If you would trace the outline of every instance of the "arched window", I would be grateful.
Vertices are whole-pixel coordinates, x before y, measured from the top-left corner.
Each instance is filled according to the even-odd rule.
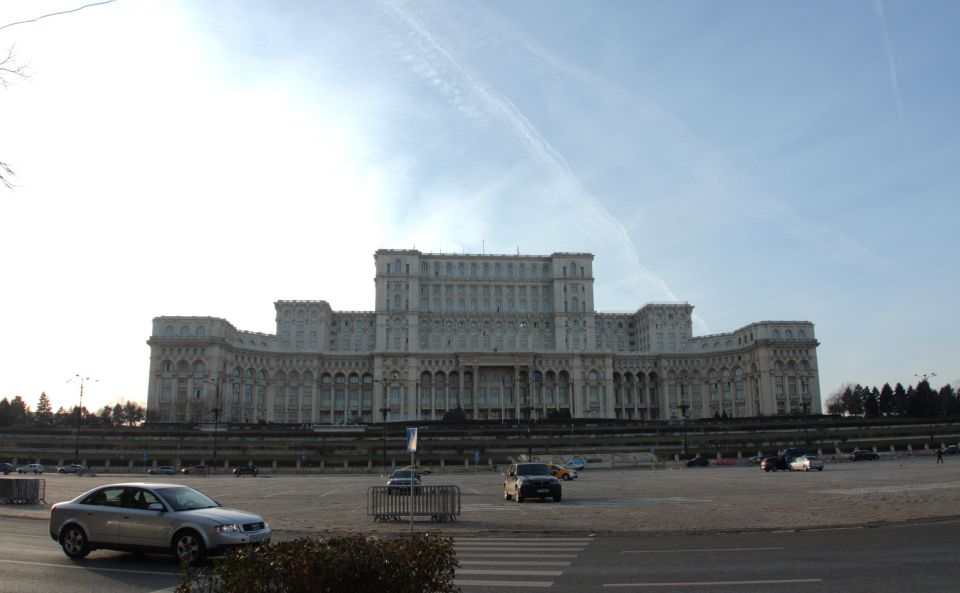
[[[775,361],[773,364],[772,369],[775,371],[782,371],[782,363],[779,361]]]
[[[781,336],[780,333],[779,329],[774,329],[772,333],[772,337],[773,341],[779,341]]]
[[[806,339],[806,335],[804,329],[800,329],[797,333],[797,339],[800,340],[804,340]]]
[[[394,264],[394,273],[396,274],[400,274],[401,272],[401,260],[397,259]]]
[[[193,366],[193,370],[194,374],[203,374],[206,369],[204,361],[196,361]]]
[[[189,364],[186,360],[182,360],[178,362],[177,369],[178,372],[188,372],[189,370]]]
[[[514,269],[512,263],[511,263],[507,265],[507,278],[513,278]]]
[[[173,326],[166,326],[164,333],[165,338],[166,337],[174,337],[175,335],[175,331]]]
[[[395,295],[394,298],[394,302],[393,306],[395,310],[399,310],[401,306],[401,299],[400,295]]]
[[[200,338],[205,337],[205,327],[203,326],[198,326],[196,329],[195,333],[196,337]]]
[[[793,334],[792,330],[788,329],[785,332],[784,336],[786,340],[793,340]]]
[[[575,312],[579,310],[579,302],[577,298],[578,297],[573,297],[571,301],[571,311]]]
[[[187,326],[183,326],[180,331],[180,337],[189,337],[190,335],[190,328]]]

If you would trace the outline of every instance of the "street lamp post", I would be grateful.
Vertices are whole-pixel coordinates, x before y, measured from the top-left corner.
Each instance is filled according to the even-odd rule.
[[[214,419],[213,452],[213,467],[216,468],[218,459],[217,443],[220,408],[220,380],[219,377],[215,379],[209,379],[206,381],[215,385],[215,405],[213,409]]]
[[[688,452],[687,448],[686,429],[686,415],[688,408],[689,410],[690,405],[683,400],[680,401],[682,402],[678,405],[678,409],[680,409],[682,417],[681,419],[682,433],[682,444],[683,456],[686,457]]]
[[[77,409],[77,422],[76,429],[75,452],[75,458],[74,463],[79,465],[79,446],[82,417],[82,400],[85,382],[96,382],[99,380],[88,377],[82,377],[77,373],[74,378],[67,381],[69,382],[80,383],[79,403]]]
[[[386,446],[387,430],[387,416],[390,409],[388,405],[387,386],[388,384],[392,386],[399,384],[399,373],[393,372],[389,381],[385,379],[375,379],[374,381],[381,386],[382,398],[382,406],[380,410],[383,419],[382,450],[382,456],[381,471],[386,472],[386,462],[387,450]]]

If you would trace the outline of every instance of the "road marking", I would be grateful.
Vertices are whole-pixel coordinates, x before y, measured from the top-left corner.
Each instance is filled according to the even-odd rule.
[[[751,551],[761,551],[784,550],[784,547],[745,547],[741,548],[714,548],[692,549],[677,549],[655,550],[625,550],[621,551],[622,554],[663,553],[682,553],[705,552],[728,552]]]
[[[535,553],[501,552],[499,553],[467,551],[465,554],[458,551],[458,557],[481,558],[493,559],[498,558],[540,558],[544,557],[544,553]],[[557,554],[551,553],[549,556],[554,559],[574,559],[578,556],[575,554]]]
[[[462,575],[486,575],[509,576],[552,576],[557,577],[561,575],[562,571],[558,570],[554,571],[546,570],[511,570],[489,569],[466,569],[464,570],[457,570],[455,574]]]
[[[122,573],[132,574],[155,575],[178,577],[178,572],[167,572],[108,568],[92,566],[86,563],[81,566],[76,566],[68,564],[47,563],[41,562],[0,559],[0,563],[27,565],[47,567],[54,567],[60,569],[68,569],[87,570]]]
[[[294,491],[280,491],[282,492],[277,492],[272,494],[264,495],[263,498],[269,498],[275,496],[279,496],[279,495],[292,493]]]
[[[595,541],[595,538],[587,537],[575,537],[565,538],[561,537],[521,538],[488,538],[478,537],[474,538],[466,537],[454,537],[455,542],[462,542],[466,543],[477,542],[564,542],[580,542],[589,543]]]
[[[683,587],[706,586],[710,587],[727,586],[765,585],[788,584],[801,584],[822,582],[822,579],[816,578],[809,579],[789,579],[767,580],[720,581],[706,581],[672,582],[620,583],[604,583],[602,586],[606,588],[626,588],[635,587],[639,588],[648,587]]]
[[[506,566],[559,566],[566,567],[570,566],[571,562],[555,561],[499,561],[495,564]],[[460,560],[459,562],[461,566],[468,565],[490,565],[491,563],[487,560]]]
[[[468,586],[499,587],[512,587],[535,588],[548,588],[552,586],[553,581],[512,581],[490,580],[470,580],[454,579],[454,584],[461,587]]]
[[[339,491],[340,490],[339,488],[330,491],[323,494],[319,495],[319,497],[325,497],[329,495],[333,494]]]
[[[475,551],[494,552],[504,552],[508,551],[527,552],[538,552],[542,555],[547,553],[552,554],[556,552],[567,552],[569,553],[582,551],[586,548],[580,547],[575,548],[569,547],[560,548],[552,547],[547,547],[527,546],[519,548],[499,546],[483,547],[478,546],[462,547],[456,546],[457,551],[471,552]]]

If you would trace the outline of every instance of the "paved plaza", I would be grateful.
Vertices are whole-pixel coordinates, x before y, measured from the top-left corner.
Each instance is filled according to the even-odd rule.
[[[585,469],[577,480],[565,483],[562,503],[528,501],[520,504],[502,499],[502,475],[491,471],[436,473],[424,478],[425,485],[457,485],[461,489],[462,513],[455,523],[432,523],[426,519],[415,519],[414,529],[455,536],[491,536],[509,533],[562,535],[690,533],[825,528],[926,520],[960,515],[960,459],[948,458],[945,464],[935,464],[933,457],[889,459],[877,462],[829,462],[823,472],[762,472],[755,466],[715,466],[691,469],[680,465],[654,469]],[[45,475],[47,503],[66,500],[100,484],[123,481],[174,482],[192,485],[227,505],[263,514],[279,538],[354,533],[394,534],[409,531],[409,523],[375,523],[367,513],[367,488],[386,483],[381,475],[328,473],[323,475],[263,474],[256,478],[219,475],[204,477],[113,474],[95,476]],[[0,505],[0,516],[30,517],[47,521],[50,505]]]

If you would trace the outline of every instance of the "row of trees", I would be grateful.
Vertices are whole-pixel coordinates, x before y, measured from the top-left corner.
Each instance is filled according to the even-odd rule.
[[[0,427],[28,426],[51,427],[73,427],[77,426],[78,410],[77,405],[70,409],[61,407],[54,413],[48,397],[45,393],[41,394],[34,412],[21,396],[15,396],[12,400],[5,398],[0,401]],[[88,427],[104,427],[135,426],[144,422],[146,410],[142,404],[133,401],[117,402],[114,406],[107,405],[92,413],[85,406],[79,410],[81,425]]]
[[[949,383],[938,390],[933,389],[925,379],[914,386],[905,387],[899,382],[892,388],[888,382],[882,388],[850,385],[830,395],[826,401],[826,412],[832,414],[862,416],[868,418],[887,417],[932,418],[960,416],[960,400],[957,393]]]

